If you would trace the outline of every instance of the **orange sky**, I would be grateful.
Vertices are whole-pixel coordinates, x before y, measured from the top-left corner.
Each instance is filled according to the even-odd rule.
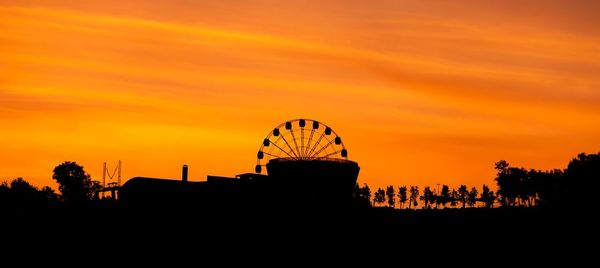
[[[377,187],[385,184],[404,185],[467,184],[480,187],[482,183],[493,184],[493,163],[503,158],[515,165],[544,169],[564,166],[579,152],[600,152],[600,15],[600,3],[593,1],[381,1],[340,0],[336,1],[277,0],[245,1],[98,1],[0,1],[0,181],[22,176],[36,185],[56,186],[50,177],[53,167],[65,160],[78,161],[96,179],[101,180],[102,161],[123,161],[123,178],[136,176],[179,177],[182,163],[189,164],[191,180],[204,180],[207,174],[230,175],[253,171],[260,142],[274,126],[290,118],[313,118],[329,124],[343,137],[351,158],[361,165],[359,180]]]

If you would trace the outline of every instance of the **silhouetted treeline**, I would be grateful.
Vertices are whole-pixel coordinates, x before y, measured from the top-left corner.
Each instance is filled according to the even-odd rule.
[[[89,174],[86,173],[83,167],[74,162],[67,161],[57,166],[53,171],[53,179],[58,182],[60,194],[58,194],[51,188],[48,185],[38,189],[22,178],[18,178],[8,182],[4,182],[0,183],[0,211],[45,209],[59,205],[78,206],[86,203],[97,197],[96,192],[102,188],[99,182],[92,180]]]
[[[7,182],[0,183],[0,210],[30,210],[45,209],[57,205],[59,201],[59,196],[50,187],[46,186],[39,189],[33,186],[22,178],[16,178],[9,183]]]
[[[422,208],[426,209],[479,207],[492,208],[497,204],[504,206],[510,206],[558,208],[587,208],[595,205],[600,179],[600,153],[587,155],[582,153],[570,161],[566,169],[557,169],[545,171],[510,166],[506,160],[495,162],[497,191],[493,191],[485,184],[480,188],[461,185],[457,188],[451,188],[447,185],[427,186],[421,189],[417,186],[404,186],[396,187],[392,185],[372,191],[366,183],[361,187],[356,184],[354,196],[357,203],[362,207],[367,206],[386,207],[406,209]],[[64,162],[53,169],[53,179],[58,182],[60,194],[55,193],[49,186],[38,189],[21,178],[0,184],[0,210],[41,209],[63,204],[69,206],[75,206],[87,203],[91,200],[97,199],[97,193],[102,187],[97,181],[93,181],[80,165],[74,162]]]
[[[441,189],[432,190],[431,187],[426,187],[421,191],[418,186],[403,186],[396,188],[392,185],[388,186],[384,189],[380,188],[371,196],[369,185],[365,184],[361,187],[357,187],[358,194],[355,196],[364,203],[366,202],[374,206],[397,207],[410,209],[417,208],[421,203],[421,207],[425,209],[434,208],[474,207],[478,204],[488,208],[492,208],[497,197],[493,190],[492,192],[487,185],[483,185],[481,193],[473,186],[469,191],[467,186],[462,185],[457,189],[452,189],[447,185],[442,185]]]
[[[452,189],[447,185],[442,185],[441,189],[427,186],[420,190],[418,186],[403,186],[396,188],[392,185],[377,189],[371,197],[370,187],[366,183],[361,187],[356,186],[358,199],[373,206],[380,206],[395,207],[412,209],[420,206],[425,209],[436,208],[473,207],[477,206],[491,208],[497,203],[503,206],[520,206],[531,207],[536,206],[549,208],[570,207],[589,207],[595,204],[600,180],[600,153],[587,155],[583,153],[572,159],[565,170],[557,169],[546,171],[516,167],[512,167],[504,160],[495,163],[497,192],[492,191],[486,184],[482,185],[481,192],[475,187],[469,187],[462,185],[456,189]]]
[[[588,155],[583,153],[571,160],[566,169],[563,170],[557,169],[546,171],[513,167],[503,160],[496,163],[497,175],[495,179],[498,185],[498,192],[501,197],[500,201],[502,205],[509,206],[536,206],[556,208],[559,207],[565,207],[582,208],[594,206],[598,198],[596,198],[600,180],[600,154],[592,154]]]

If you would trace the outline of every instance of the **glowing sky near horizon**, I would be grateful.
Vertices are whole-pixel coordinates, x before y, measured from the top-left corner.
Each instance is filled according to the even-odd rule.
[[[99,181],[104,160],[113,166],[121,158],[124,178],[142,176],[179,178],[181,164],[189,164],[191,180],[203,180],[207,174],[230,175],[253,171],[260,142],[276,124],[295,118],[313,118],[329,124],[343,137],[351,158],[361,165],[359,181],[379,187],[384,185],[493,184],[493,163],[502,158],[515,165],[543,169],[565,167],[570,158],[581,152],[600,152],[600,3],[596,1],[402,1],[398,0],[290,1],[267,0],[229,1],[97,1],[0,1],[0,181],[23,177],[37,185],[55,185],[50,176],[53,167],[65,160],[77,161]]]

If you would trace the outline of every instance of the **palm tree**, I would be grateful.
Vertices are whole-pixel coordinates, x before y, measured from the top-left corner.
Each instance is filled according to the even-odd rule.
[[[393,208],[395,207],[395,189],[393,185],[388,185],[386,189],[386,193],[388,205]]]
[[[415,208],[418,204],[419,190],[418,186],[411,186],[410,189],[409,206],[409,210],[414,204]]]
[[[399,187],[398,192],[399,202],[402,209],[405,202],[406,204],[407,198],[407,187],[405,186],[401,186],[403,187]]]

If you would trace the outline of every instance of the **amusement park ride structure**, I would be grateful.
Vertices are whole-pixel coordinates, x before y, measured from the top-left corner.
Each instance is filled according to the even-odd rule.
[[[121,185],[121,160],[119,160],[111,175],[106,162],[103,163],[103,170],[102,189],[98,193],[100,198],[106,198],[106,193],[109,192],[111,193],[110,198],[115,199],[117,198],[117,193]],[[117,180],[113,182],[113,180],[117,174]],[[106,183],[106,180],[107,176],[110,182]]]
[[[255,206],[270,205],[274,195],[279,195],[279,199],[286,200],[285,203],[302,206],[323,205],[336,205],[351,204],[352,196],[360,168],[357,163],[348,159],[348,152],[340,136],[329,126],[319,121],[308,119],[294,119],[283,123],[272,129],[262,141],[257,154],[255,173],[244,173],[234,177],[208,176],[206,181],[187,181],[188,167],[184,164],[181,180],[172,179],[137,177],[129,180],[120,187],[120,175],[121,165],[120,161],[114,172],[109,173],[105,163],[104,170],[103,183],[105,191],[111,191],[113,198],[115,189],[119,189],[119,198],[132,204],[183,204],[199,206],[209,206],[229,204],[254,204]],[[117,183],[105,184],[107,175],[111,181],[117,172],[119,174]],[[266,170],[267,175],[261,174]]]
[[[261,173],[264,165],[274,159],[279,159],[279,161],[301,161],[334,160],[339,159],[348,160],[348,152],[342,141],[341,137],[330,127],[317,121],[309,119],[295,119],[281,124],[272,130],[263,141],[261,146],[257,154],[257,164],[255,168],[255,173]]]

